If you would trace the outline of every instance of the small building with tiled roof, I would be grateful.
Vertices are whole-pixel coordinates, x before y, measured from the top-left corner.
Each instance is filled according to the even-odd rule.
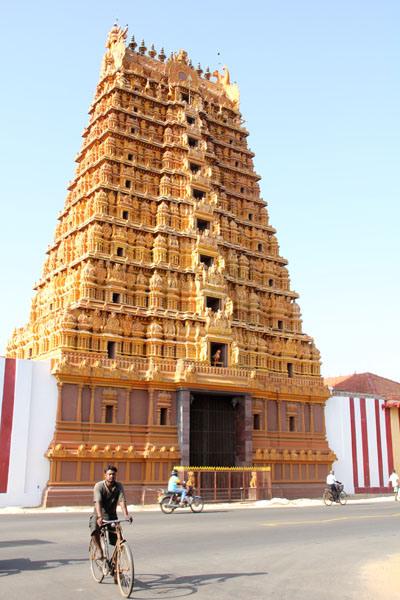
[[[336,454],[337,460],[333,466],[337,479],[343,481],[347,490],[351,493],[374,493],[391,491],[388,480],[390,473],[395,469],[400,470],[400,383],[368,372],[324,379],[325,383],[331,390],[331,396],[326,405],[326,427],[329,444]]]

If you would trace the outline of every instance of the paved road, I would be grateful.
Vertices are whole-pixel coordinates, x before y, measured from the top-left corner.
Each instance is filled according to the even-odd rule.
[[[198,516],[185,511],[171,515],[154,512],[137,513],[133,526],[126,525],[125,531],[135,555],[136,581],[133,597],[139,600],[172,599],[193,596],[193,600],[220,600],[249,598],[253,600],[331,600],[335,599],[400,600],[400,506],[392,502],[328,507],[224,510],[212,507]],[[9,600],[97,600],[120,597],[118,589],[109,578],[101,585],[95,583],[90,576],[87,559],[88,534],[87,527],[88,514],[0,515],[0,597]]]

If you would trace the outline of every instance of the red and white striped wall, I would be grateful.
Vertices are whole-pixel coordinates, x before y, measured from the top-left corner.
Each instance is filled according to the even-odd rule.
[[[389,475],[393,469],[393,453],[389,411],[383,411],[384,399],[374,397],[347,395],[334,395],[327,401],[325,414],[327,435],[330,448],[336,453],[338,459],[333,466],[336,478],[344,483],[346,491],[350,493],[378,493],[391,491],[388,484]]]
[[[0,357],[0,507],[11,506],[36,506],[41,503],[43,490],[47,483],[49,475],[49,463],[44,455],[53,436],[55,427],[57,396],[57,387],[55,377],[50,373],[50,361],[34,361],[14,359],[7,359]]]

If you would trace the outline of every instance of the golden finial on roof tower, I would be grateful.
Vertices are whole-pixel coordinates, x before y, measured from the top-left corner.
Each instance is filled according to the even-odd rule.
[[[139,47],[139,53],[142,55],[144,55],[147,49],[144,39],[142,39],[141,45]]]
[[[132,35],[131,40],[129,46],[129,48],[133,51],[135,51],[137,44],[134,35]]]

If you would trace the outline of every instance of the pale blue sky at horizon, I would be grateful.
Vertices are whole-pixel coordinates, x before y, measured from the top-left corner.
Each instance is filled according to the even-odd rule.
[[[226,64],[241,90],[241,110],[250,133],[249,142],[261,180],[262,197],[267,201],[271,224],[276,228],[281,255],[288,259],[292,288],[298,292],[305,332],[313,337],[322,355],[322,373],[329,376],[369,371],[400,382],[399,351],[400,330],[398,310],[400,238],[399,234],[400,84],[400,3],[394,0],[368,1],[337,0],[333,3],[308,0],[266,1],[208,0],[198,3],[154,0],[150,3],[124,0],[71,0],[27,2],[19,1],[3,5],[0,45],[2,60],[1,131],[2,233],[0,237],[2,292],[0,299],[0,354],[14,327],[27,323],[33,284],[39,279],[47,245],[52,241],[58,212],[63,206],[67,184],[74,174],[74,157],[81,147],[81,135],[97,83],[106,36],[116,17],[121,25],[129,24],[129,35],[169,52],[185,48],[194,64],[214,69]]]

